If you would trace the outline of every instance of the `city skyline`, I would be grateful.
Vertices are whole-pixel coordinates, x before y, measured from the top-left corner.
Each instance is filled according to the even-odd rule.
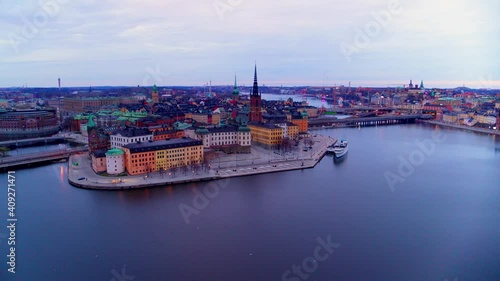
[[[142,1],[140,5],[130,1],[86,1],[82,3],[71,3],[61,0],[49,0],[43,4],[22,2],[16,3],[1,2],[4,23],[0,28],[3,36],[0,40],[0,69],[4,75],[0,79],[0,87],[22,86],[26,84],[30,87],[57,87],[57,78],[61,78],[61,87],[112,86],[150,86],[154,84],[165,86],[202,86],[210,81],[215,85],[231,85],[236,72],[239,85],[251,86],[254,61],[259,65],[259,85],[278,86],[323,86],[346,85],[371,87],[406,86],[411,78],[416,84],[423,80],[427,88],[451,88],[463,86],[474,88],[500,88],[498,60],[499,25],[498,18],[499,4],[494,1],[455,1],[453,6],[429,1],[383,1],[365,0],[360,3],[317,1],[304,3],[300,1],[281,1],[270,3],[262,1],[234,1],[218,0],[190,5],[187,1]]]

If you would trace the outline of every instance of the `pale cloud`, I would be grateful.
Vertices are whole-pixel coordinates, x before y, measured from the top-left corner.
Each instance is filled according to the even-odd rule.
[[[4,3],[0,15],[0,56],[1,86],[23,85],[54,86],[55,77],[61,76],[67,86],[107,85],[138,85],[146,73],[146,68],[159,65],[170,74],[167,85],[202,85],[211,79],[215,83],[230,84],[236,71],[242,84],[251,84],[253,75],[253,61],[258,61],[261,82],[269,85],[276,83],[287,85],[322,85],[324,74],[328,75],[330,84],[340,84],[352,81],[361,85],[406,84],[408,79],[436,81],[435,86],[455,86],[479,83],[478,77],[491,75],[494,81],[500,80],[500,72],[498,63],[500,6],[496,0],[469,0],[447,1],[423,0],[415,1],[401,0],[402,12],[392,18],[390,24],[348,63],[339,48],[341,42],[352,43],[356,31],[375,19],[372,14],[386,9],[391,0],[313,0],[309,1],[297,0],[243,0],[220,18],[211,0],[166,0],[99,0],[70,1],[60,7],[60,11],[34,37],[19,45],[19,52],[14,52],[8,37],[8,33],[21,32],[26,19],[30,20],[41,8],[36,0]]]

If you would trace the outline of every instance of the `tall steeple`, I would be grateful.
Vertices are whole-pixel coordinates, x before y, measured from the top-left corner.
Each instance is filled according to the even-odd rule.
[[[254,77],[254,81],[252,95],[256,95],[254,96],[260,95],[259,92],[258,86],[257,73],[257,67],[255,63]]]
[[[420,89],[424,89],[424,85],[423,80],[421,80]]]
[[[153,86],[152,95],[152,99],[154,104],[160,103],[159,102],[159,95],[158,90],[156,84]]]
[[[261,109],[262,105],[261,96],[259,92],[258,86],[257,75],[257,68],[255,63],[254,79],[254,83],[252,93],[250,97],[250,113],[249,120],[253,122],[262,122],[262,113]]]
[[[232,95],[233,95],[233,100],[235,101],[239,100],[239,90],[237,84],[237,78],[235,74],[235,80],[234,87]]]

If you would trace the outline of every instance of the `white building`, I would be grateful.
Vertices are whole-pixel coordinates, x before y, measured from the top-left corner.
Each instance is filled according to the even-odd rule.
[[[245,125],[239,127],[233,126],[228,126],[211,128],[207,129],[203,127],[198,128],[194,133],[196,139],[202,140],[204,148],[216,148],[225,149],[234,148],[230,150],[234,152],[246,153],[250,153],[251,147],[251,133],[250,129]]]
[[[125,154],[123,150],[115,148],[110,150],[106,153],[106,165],[107,171],[106,169],[107,174],[112,175],[118,175],[124,173],[125,171],[124,156]]]
[[[139,129],[131,128],[133,129],[115,131],[110,137],[111,148],[119,148],[123,147],[128,144],[134,143],[143,142],[153,141],[154,138],[153,133],[146,129]]]

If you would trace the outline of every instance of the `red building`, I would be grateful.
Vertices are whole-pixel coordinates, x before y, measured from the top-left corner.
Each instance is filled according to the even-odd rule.
[[[98,128],[93,120],[93,116],[90,116],[87,125],[88,136],[89,148],[90,153],[92,153],[99,150],[106,150],[110,149],[110,142],[109,135],[105,134],[100,128]]]

